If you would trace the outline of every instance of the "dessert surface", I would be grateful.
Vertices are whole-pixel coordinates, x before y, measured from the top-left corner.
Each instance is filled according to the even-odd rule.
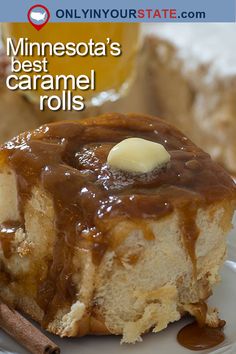
[[[166,327],[168,323],[177,320],[186,312],[193,314],[199,321],[217,327],[219,322],[216,311],[207,309],[203,301],[211,294],[211,287],[217,280],[217,274],[225,256],[225,235],[230,228],[236,195],[234,183],[225,171],[206,154],[181,133],[163,120],[149,116],[112,114],[84,120],[63,122],[46,125],[32,132],[26,132],[2,146],[0,153],[2,179],[7,178],[16,194],[9,205],[13,215],[4,216],[2,210],[0,238],[2,250],[0,267],[1,281],[9,297],[15,305],[35,318],[47,329],[62,336],[72,336],[90,333],[108,333],[123,334],[123,341],[133,342],[139,339],[141,334],[153,327],[158,331]],[[107,162],[108,154],[114,145],[129,137],[137,137],[162,144],[170,155],[170,161],[164,166],[146,174],[130,173],[110,168]],[[115,300],[119,289],[122,296],[126,297],[127,303],[122,307],[120,298]],[[26,262],[16,271],[14,265],[18,260]],[[16,292],[24,294],[22,301],[17,303]],[[111,303],[116,303],[117,309],[111,308]],[[161,268],[166,275],[161,276]]]

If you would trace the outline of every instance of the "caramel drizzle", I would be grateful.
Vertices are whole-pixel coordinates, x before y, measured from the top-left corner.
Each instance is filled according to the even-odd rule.
[[[225,324],[224,320],[218,328],[211,328],[207,326],[200,327],[197,322],[192,322],[194,323],[189,324],[180,330],[177,336],[178,342],[183,346],[191,350],[196,351],[204,350],[212,348],[218,345],[224,341],[225,336],[223,332],[223,328]]]
[[[196,244],[199,234],[199,230],[196,223],[197,213],[196,205],[192,205],[190,204],[180,211],[180,227],[182,231],[183,238],[185,249],[191,260],[193,268],[193,276],[196,281],[197,273],[197,266],[195,249]]]
[[[15,234],[15,233],[20,226],[20,224],[19,222],[11,221],[7,221],[1,224],[0,225],[0,241],[3,252],[5,258],[10,258],[12,253],[12,241],[14,240]]]

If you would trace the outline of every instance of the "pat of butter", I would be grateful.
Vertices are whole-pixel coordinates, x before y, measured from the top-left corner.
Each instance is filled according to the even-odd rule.
[[[134,173],[146,173],[150,172],[156,168],[161,167],[165,164],[170,160],[170,155],[164,147],[163,145],[143,139],[139,138],[129,138],[122,141],[113,147],[110,151],[108,155],[107,162],[112,168]]]

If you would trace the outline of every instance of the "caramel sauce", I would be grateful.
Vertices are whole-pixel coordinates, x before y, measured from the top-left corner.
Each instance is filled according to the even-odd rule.
[[[16,173],[18,184],[19,202],[22,218],[22,225],[24,225],[24,209],[26,201],[30,198],[33,186],[41,185],[53,198],[56,215],[55,225],[57,233],[52,258],[48,265],[48,275],[40,284],[38,291],[38,302],[45,313],[44,324],[48,323],[61,305],[70,306],[75,296],[75,291],[71,276],[73,272],[72,263],[75,247],[81,247],[93,250],[93,259],[96,264],[100,262],[105,252],[112,245],[111,231],[119,220],[137,222],[137,229],[143,219],[157,220],[177,210],[179,214],[186,250],[195,268],[195,245],[198,235],[198,229],[194,220],[199,207],[204,208],[212,202],[235,199],[235,185],[226,172],[211,160],[210,156],[197,147],[177,130],[161,119],[136,115],[109,114],[100,117],[77,121],[67,121],[43,126],[31,133],[25,133],[4,145],[1,149],[0,154]],[[171,156],[170,162],[164,167],[147,174],[132,174],[125,172],[112,170],[106,163],[109,151],[117,143],[128,137],[138,137],[163,144]],[[150,229],[145,237],[152,240],[153,236]],[[7,246],[3,246],[7,255]]]
[[[180,212],[181,213],[180,224],[181,227],[184,240],[185,247],[188,251],[190,257],[192,261],[194,275],[196,276],[196,261],[195,250],[195,246],[199,233],[199,231],[195,221],[197,215],[197,211],[194,205],[189,205],[187,214],[185,209],[181,209]]]
[[[140,254],[132,254],[128,256],[128,263],[131,265],[135,265],[139,259],[140,258]]]
[[[16,230],[20,227],[20,226],[19,222],[10,221],[6,221],[6,222],[1,224],[0,227],[0,242],[3,252],[5,258],[10,258],[12,252],[11,248],[12,242],[14,239]]]
[[[187,325],[180,330],[177,336],[178,342],[183,346],[191,350],[196,351],[205,350],[216,346],[223,342],[225,338],[222,327],[217,328],[213,328],[206,326],[200,326],[197,321]]]
[[[194,313],[193,313],[196,320],[199,326],[202,327],[205,325],[207,313],[208,308],[206,303],[204,301],[200,301],[200,302],[194,304]]]

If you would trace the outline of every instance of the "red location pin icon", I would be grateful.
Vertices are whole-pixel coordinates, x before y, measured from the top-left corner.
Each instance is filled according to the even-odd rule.
[[[36,4],[29,9],[27,14],[28,20],[35,29],[39,31],[41,29],[46,25],[50,18],[50,13],[48,9],[43,5],[39,4]]]

